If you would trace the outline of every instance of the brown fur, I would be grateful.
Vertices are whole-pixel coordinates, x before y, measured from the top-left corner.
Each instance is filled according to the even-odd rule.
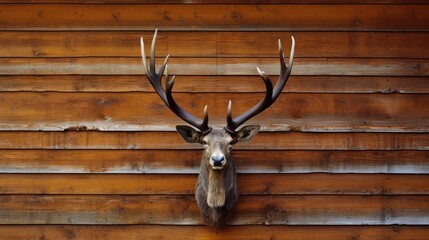
[[[223,226],[230,215],[230,213],[238,198],[236,182],[236,175],[234,165],[230,154],[231,148],[228,142],[232,141],[232,137],[224,131],[216,129],[202,139],[208,143],[204,150],[196,190],[196,199],[201,213],[204,219],[207,224],[216,227]],[[209,162],[211,154],[215,150],[221,151],[225,155],[226,165],[220,170],[213,169]]]
[[[183,126],[177,126],[178,131],[187,142],[193,143],[197,142],[203,144],[205,148],[203,153],[198,180],[196,187],[196,192],[195,197],[202,216],[207,224],[217,228],[224,225],[227,221],[238,198],[236,179],[236,173],[234,164],[231,153],[232,145],[239,141],[247,141],[258,132],[260,126],[249,126],[244,128],[233,135],[229,133],[224,129],[212,129],[209,134],[203,135],[197,131],[189,127]],[[214,169],[209,161],[213,153],[221,153],[225,158],[225,164],[222,169]]]
[[[204,219],[207,224],[216,227],[224,225],[230,214],[229,214],[234,206],[238,198],[236,182],[236,174],[233,166],[228,166],[228,169],[224,169],[221,171],[203,167],[205,164],[202,165],[196,188],[196,199],[201,213]],[[213,207],[209,206],[209,202],[214,203],[218,203],[222,206]]]

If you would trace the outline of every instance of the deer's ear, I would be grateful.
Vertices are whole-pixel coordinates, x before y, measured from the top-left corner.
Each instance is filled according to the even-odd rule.
[[[201,132],[198,131],[191,127],[184,125],[178,125],[177,124],[176,129],[178,132],[186,142],[191,143],[200,143],[201,141],[202,136]]]
[[[260,129],[260,125],[248,125],[241,128],[241,129],[234,134],[234,139],[238,142],[247,142],[249,141],[258,133]]]

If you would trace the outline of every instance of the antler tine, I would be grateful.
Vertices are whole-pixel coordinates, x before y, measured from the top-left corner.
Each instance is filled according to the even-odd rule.
[[[295,49],[295,40],[293,36],[291,36],[291,39],[292,43],[290,56],[289,61],[289,66],[287,67],[291,68],[293,64]]]
[[[145,73],[147,74],[149,69],[148,70],[147,65],[145,51],[144,42],[143,35],[140,39],[141,51],[142,61],[145,69]]]
[[[205,105],[204,112],[204,118],[202,123],[200,124],[203,126],[208,126],[208,105]],[[211,129],[212,128],[208,127],[207,128],[203,134],[204,134],[208,133]]]
[[[278,98],[280,94],[287,82],[288,78],[290,75],[292,68],[294,55],[295,45],[295,41],[293,36],[291,36],[291,38],[292,42],[290,55],[289,59],[289,63],[290,64],[286,65],[283,52],[282,44],[280,39],[278,40],[279,48],[280,61],[281,69],[280,74],[278,80],[274,89],[273,98],[272,97],[273,102]]]
[[[165,93],[162,87],[161,80],[162,76],[162,72],[157,74],[155,68],[155,51],[153,47],[155,44],[156,46],[156,40],[157,30],[156,30],[153,38],[151,48],[151,52],[149,66],[148,66],[146,58],[144,43],[144,40],[142,36],[140,40],[141,48],[141,52],[142,56],[143,64],[145,68],[145,73],[148,79],[152,86],[167,106],[168,106],[168,103],[166,98]],[[165,68],[167,64],[168,56],[168,54],[163,65],[160,70]]]
[[[183,120],[193,126],[200,130],[204,134],[208,133],[211,129],[208,125],[208,115],[207,106],[205,107],[204,112],[204,119],[202,120],[192,115],[186,111],[177,104],[172,96],[172,90],[174,85],[175,75],[170,80],[168,73],[168,64],[169,55],[167,55],[162,65],[157,73],[155,63],[155,49],[156,43],[157,31],[156,29],[152,42],[151,51],[149,66],[147,66],[146,56],[145,53],[143,36],[140,41],[141,45],[141,49],[143,64],[144,65],[147,77],[152,86],[163,101],[170,110]],[[165,70],[165,91],[161,83],[161,80]]]
[[[289,66],[286,65],[285,62],[281,40],[278,41],[279,46],[280,64],[280,74],[277,82],[274,88],[274,90],[271,81],[264,71],[263,71],[257,67],[257,70],[264,82],[266,89],[266,93],[263,99],[250,109],[244,113],[232,119],[232,105],[231,101],[229,102],[227,116],[227,125],[225,128],[228,132],[233,133],[235,132],[236,128],[251,118],[260,113],[266,109],[274,103],[279,96],[285,85],[290,75],[293,63],[294,52],[295,46],[295,41],[292,35],[292,43],[290,56],[289,61]]]
[[[150,70],[153,74],[154,73],[156,72],[155,65],[155,53],[156,41],[157,33],[158,29],[156,29],[152,40],[150,56]]]
[[[229,100],[227,111],[227,126],[225,128],[228,132],[233,133],[234,133],[234,126],[235,124],[232,118],[232,102],[233,101]],[[231,128],[232,130],[228,129]]]

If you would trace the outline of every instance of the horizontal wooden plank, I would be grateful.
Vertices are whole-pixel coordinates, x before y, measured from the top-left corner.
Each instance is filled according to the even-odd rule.
[[[176,132],[108,132],[86,131],[47,132],[8,131],[4,132],[0,132],[0,149],[202,149],[201,145],[185,143]],[[262,132],[249,143],[238,143],[236,149],[257,150],[429,150],[429,141],[428,134],[424,133],[325,133],[273,132]]]
[[[238,174],[238,190],[240,195],[268,194],[273,195],[284,194],[282,195],[335,194],[360,195],[429,195],[429,175],[410,175],[398,174],[394,175],[382,174],[322,174]],[[156,194],[193,194],[197,180],[197,175],[155,175],[101,174],[0,174],[0,194],[125,194],[129,195]]]
[[[202,223],[200,215],[193,196],[181,195],[151,195],[147,196],[119,195],[110,196],[102,195],[0,195],[0,224],[157,224],[180,225],[193,225]],[[327,195],[292,196],[274,196],[242,196],[234,209],[234,215],[228,224],[237,225],[257,224],[274,225],[387,225],[395,224],[416,225],[429,225],[429,196],[349,196]]]
[[[2,3],[70,3],[92,3],[90,4],[99,3],[132,3],[159,4],[203,4],[428,4],[429,1],[425,0],[348,0],[346,3],[342,0],[209,0],[142,0],[76,0],[3,0]]]
[[[86,75],[140,75],[144,74],[144,69],[140,58],[0,58],[0,75],[67,75],[71,74]],[[373,76],[429,76],[429,62],[423,59],[384,59],[378,58],[374,59],[358,58],[295,58],[292,73],[294,75],[312,76],[316,75]],[[267,74],[272,75],[280,74],[280,67],[278,58],[171,58],[169,61],[169,70],[171,74],[182,75],[257,75],[256,67],[263,69]],[[164,60],[158,59],[157,62],[160,63]]]
[[[294,36],[297,44],[295,57],[345,57],[350,58],[354,57],[405,58],[429,58],[429,50],[425,47],[429,39],[429,33],[421,32],[285,32],[188,32],[160,32],[157,41],[157,54],[162,57],[168,53],[173,57],[278,57],[277,40],[282,38],[284,49],[289,50],[291,42],[290,36]],[[124,31],[92,32],[88,31],[78,32],[13,31],[2,31],[0,35],[0,57],[140,57],[140,46],[139,39],[142,35],[146,42],[146,51],[150,53],[150,43],[154,32],[134,32]],[[409,44],[411,40],[413,44]]]
[[[175,131],[175,126],[183,121],[167,110],[157,94],[150,93],[44,93],[15,92],[1,94],[0,130],[44,130],[48,131],[79,130],[127,131]],[[341,132],[429,132],[428,120],[429,112],[427,105],[429,94],[407,94],[399,95],[377,94],[297,94],[289,93],[279,98],[277,102],[267,111],[251,120],[250,122],[261,124],[263,131]],[[182,106],[196,116],[200,116],[204,105],[208,105],[211,119],[209,123],[220,127],[225,125],[226,108],[228,100],[232,100],[234,113],[241,113],[252,107],[264,96],[260,93],[256,94],[226,93],[176,93],[175,98]]]
[[[429,39],[429,34],[421,32],[417,33],[395,32],[219,32],[217,36],[217,56],[240,57],[277,57],[276,47],[274,43],[281,38],[283,47],[287,52],[291,43],[291,35],[294,36],[296,43],[296,57],[372,57],[395,58],[426,58],[429,54],[429,50],[423,49]],[[411,40],[414,44],[409,44]]]
[[[111,173],[186,174],[198,174],[202,150],[192,150],[11,150],[0,150],[0,173]],[[349,150],[341,151],[279,151],[267,150],[251,151],[235,149],[233,154],[237,172],[242,173],[312,173],[316,172],[335,173],[379,173],[402,174],[429,174],[429,151],[353,151]]]
[[[91,57],[95,56],[106,57],[140,57],[140,37],[143,36],[146,41],[147,53],[150,53],[150,44],[153,36],[153,32],[130,32],[126,31],[106,32],[93,32],[89,31],[79,32],[51,32],[35,31],[29,32],[4,31],[0,33],[0,40],[1,48],[4,52],[0,54],[1,57],[32,57],[36,56],[43,57]],[[216,42],[217,34],[214,32],[163,32],[158,35],[156,52],[161,56],[165,56],[168,52],[171,56],[182,57],[216,57]],[[14,38],[14,42],[9,40]],[[16,50],[9,49],[13,48]]]
[[[114,76],[82,75],[22,76],[18,75],[0,76],[0,92],[16,92],[20,91],[43,92],[153,92],[153,88],[150,85],[145,76],[134,76],[118,75]],[[284,88],[283,92],[294,93],[382,93],[386,94],[397,93],[429,93],[429,77],[377,77],[355,76],[291,76],[288,81],[287,87]],[[219,93],[234,92],[238,93],[259,92],[264,92],[265,90],[261,85],[262,79],[258,76],[177,76],[174,92],[183,92],[187,93],[204,92],[214,92]]]
[[[231,30],[294,31],[311,30],[372,31],[398,30],[405,31],[427,31],[428,14],[429,6],[423,5],[291,5],[273,5],[269,4],[247,5],[232,5],[198,4],[191,6],[176,4],[165,4],[161,5],[153,4],[93,4],[89,5],[69,4],[1,4],[0,11],[3,13],[0,18],[0,30],[111,30],[115,29],[126,30],[152,30],[156,27],[165,30]]]
[[[141,75],[145,73],[141,58],[0,58],[0,73],[3,75],[64,75],[72,74],[111,75]],[[169,73],[179,75],[183,74],[190,75],[217,75],[216,70],[217,66],[215,58],[172,58],[169,61]],[[158,58],[157,63],[164,61]]]
[[[382,59],[378,58],[374,59],[356,58],[351,59],[349,58],[304,58],[301,60],[297,58],[294,63],[292,74],[297,75],[343,75],[352,76],[357,75],[380,76],[425,76],[429,74],[429,64],[426,60],[412,59]],[[274,75],[279,73],[279,69],[278,58],[221,58],[217,60],[217,75],[253,75],[254,69],[258,66],[268,74]]]
[[[357,239],[362,240],[384,239],[397,240],[426,240],[429,230],[429,226],[263,226],[259,225],[249,226],[227,226],[217,231],[205,226],[169,226],[149,225],[107,226],[98,225],[96,226],[70,225],[6,225],[0,226],[0,232],[4,240],[50,239],[61,239],[73,237],[80,240],[94,240],[98,239],[111,240],[123,239],[130,240],[137,240],[144,236],[149,239],[171,239],[172,235],[176,239],[186,240],[195,239],[210,239],[227,240],[231,239],[244,240],[279,239],[280,240],[304,240],[308,239],[329,240]]]

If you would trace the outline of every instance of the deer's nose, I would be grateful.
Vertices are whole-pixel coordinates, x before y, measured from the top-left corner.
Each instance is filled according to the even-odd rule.
[[[222,166],[222,164],[224,160],[225,159],[223,155],[212,155],[211,158],[213,162],[213,165],[218,167]]]

